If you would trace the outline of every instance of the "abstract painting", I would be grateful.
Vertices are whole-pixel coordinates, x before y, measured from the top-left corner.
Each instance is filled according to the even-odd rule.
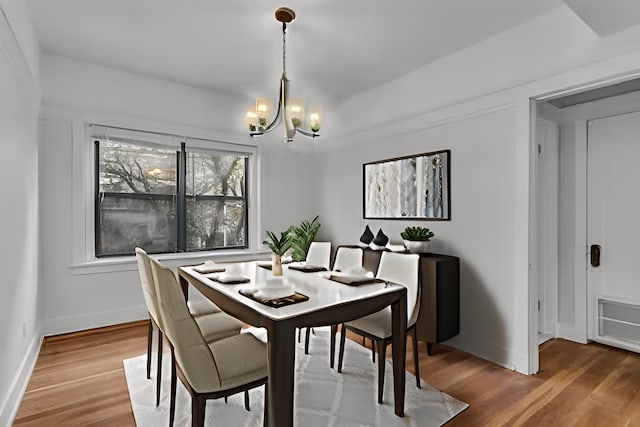
[[[363,215],[365,219],[407,219],[450,220],[450,194],[449,185],[450,163],[450,149],[434,152],[426,153],[367,163],[363,165],[363,182],[364,188]]]

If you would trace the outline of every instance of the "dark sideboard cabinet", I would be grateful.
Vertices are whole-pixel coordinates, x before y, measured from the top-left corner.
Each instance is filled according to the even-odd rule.
[[[421,253],[420,257],[419,274],[419,282],[421,289],[420,309],[417,324],[417,338],[427,343],[427,349],[429,356],[433,344],[439,343],[455,336],[459,333],[460,320],[459,305],[460,296],[459,263],[458,257],[432,253]],[[381,257],[382,251],[365,248],[363,256],[363,268],[376,273]]]
[[[428,354],[431,355],[432,344],[439,343],[455,336],[459,333],[460,318],[459,313],[459,257],[427,253],[420,255],[420,262],[421,306],[417,323],[417,330],[418,340],[424,341],[427,345]]]

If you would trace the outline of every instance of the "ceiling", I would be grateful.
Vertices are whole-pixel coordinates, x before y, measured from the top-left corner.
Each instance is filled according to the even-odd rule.
[[[287,73],[292,82],[292,93],[305,97],[314,96],[334,102],[400,77],[433,61],[453,53],[564,5],[562,0],[322,0],[291,0],[287,2],[268,0],[28,0],[41,49],[46,52],[242,97],[249,99],[259,96],[276,97],[281,69],[281,27],[272,14],[278,6],[289,6],[297,12],[297,19],[290,25],[287,35]]]

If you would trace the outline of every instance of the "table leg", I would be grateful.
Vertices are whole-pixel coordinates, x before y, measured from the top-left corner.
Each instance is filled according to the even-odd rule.
[[[334,369],[335,348],[335,340],[336,338],[338,325],[337,324],[333,324],[331,325],[330,346],[330,368]]]
[[[268,329],[268,385],[267,389],[268,395],[268,427],[294,427],[294,385],[295,363],[295,328],[285,323],[278,323]]]
[[[393,366],[394,388],[394,402],[395,414],[400,417],[404,417],[404,408],[405,386],[406,374],[405,370],[406,356],[407,307],[406,296],[406,288],[400,299],[391,305],[392,317],[392,352]],[[379,363],[384,363],[384,360],[380,360]]]
[[[181,275],[179,275],[179,283],[185,298],[185,300],[188,300],[188,292],[189,284],[188,280]]]

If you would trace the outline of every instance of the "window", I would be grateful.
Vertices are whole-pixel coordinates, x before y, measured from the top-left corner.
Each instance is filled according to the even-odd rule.
[[[232,247],[246,247],[247,238],[246,189],[246,173],[248,160],[246,156],[217,154],[209,152],[188,152],[186,156],[187,161],[186,172],[186,250],[190,251]]]
[[[185,252],[248,247],[247,177],[251,153],[200,148],[205,144],[188,144],[189,139],[141,132],[133,137],[112,136],[123,133],[110,128],[100,127],[107,134],[98,136],[97,129],[92,129],[95,151],[95,257],[133,254],[135,246],[140,246],[151,253]]]

